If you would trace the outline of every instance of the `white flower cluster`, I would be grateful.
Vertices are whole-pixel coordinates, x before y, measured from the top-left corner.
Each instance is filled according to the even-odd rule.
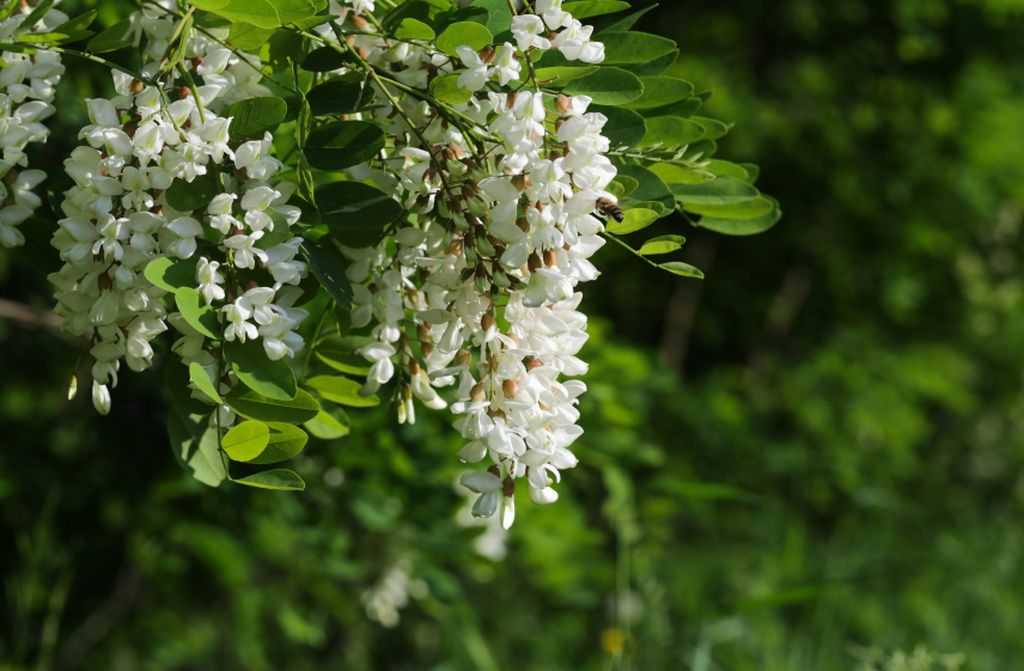
[[[455,427],[468,442],[458,456],[467,463],[491,462],[487,469],[465,475],[461,484],[478,494],[472,513],[488,518],[500,508],[503,527],[513,524],[515,480],[525,478],[535,503],[553,503],[561,471],[578,463],[570,447],[580,435],[578,401],[585,383],[569,378],[586,373],[587,365],[576,355],[586,340],[587,317],[578,310],[581,297],[575,286],[599,275],[588,258],[603,245],[601,207],[614,207],[615,199],[606,189],[617,173],[606,155],[610,143],[600,134],[607,118],[588,110],[590,98],[544,94],[527,76],[526,60],[545,50],[558,48],[565,57],[595,64],[603,58],[603,45],[589,40],[590,31],[561,8],[560,0],[537,0],[534,13],[515,17],[513,24],[515,43],[481,49],[458,48],[461,67],[426,44],[397,43],[362,35],[354,42],[370,62],[408,86],[426,88],[434,76],[457,74],[459,85],[476,93],[468,104],[455,106],[456,115],[410,96],[401,99],[402,110],[384,109],[377,115],[397,144],[381,170],[363,165],[352,176],[372,179],[400,197],[417,222],[404,222],[393,238],[370,248],[342,248],[352,262],[347,272],[354,286],[353,327],[369,327],[373,342],[360,351],[372,364],[363,393],[372,393],[393,378],[399,379],[399,421],[414,420],[413,397],[434,409],[447,406],[436,389],[454,387]]]
[[[53,114],[55,89],[64,71],[60,56],[52,51],[41,49],[31,53],[4,51],[0,56],[0,146],[0,246],[15,247],[24,244],[24,236],[18,228],[41,204],[41,197],[32,190],[45,179],[45,173],[37,169],[18,169],[28,166],[25,150],[30,143],[46,141],[49,131],[43,121]],[[51,7],[34,25],[24,25],[32,9],[27,3],[19,3],[18,9],[0,23],[0,41],[11,41],[20,34],[48,32],[54,27],[68,20],[67,14]]]
[[[259,83],[258,59],[236,54],[207,37],[192,34],[188,39],[183,66],[194,72],[197,90],[175,89],[157,59],[142,69],[146,82],[114,72],[115,98],[86,100],[91,122],[79,134],[86,144],[75,149],[64,165],[75,184],[64,196],[64,215],[52,240],[65,265],[50,277],[67,330],[77,334],[92,334],[93,403],[105,415],[122,358],[134,372],[150,367],[154,354],[151,341],[171,324],[183,335],[172,347],[186,363],[198,360],[218,382],[233,382],[207,347],[202,334],[188,324],[180,313],[166,313],[165,292],[144,277],[145,266],[159,257],[194,262],[194,286],[206,304],[215,308],[226,341],[260,339],[270,360],[292,355],[303,343],[294,330],[306,314],[292,306],[307,268],[297,257],[301,240],[288,231],[301,215],[299,209],[287,204],[295,184],[274,179],[282,164],[271,156],[270,136],[233,146],[229,133],[231,119],[216,114],[232,101],[269,94]],[[149,55],[161,59],[174,32],[175,17],[149,4],[134,17]],[[209,189],[215,192],[207,206],[176,210],[168,196],[172,185],[186,183],[185,192]],[[226,408],[221,409],[222,424],[234,419]]]

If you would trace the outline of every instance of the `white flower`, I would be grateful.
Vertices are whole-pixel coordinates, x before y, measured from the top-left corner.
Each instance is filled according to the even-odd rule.
[[[202,256],[197,263],[196,276],[199,290],[208,304],[225,299],[225,289],[221,285],[224,281],[224,277],[219,271],[220,263],[216,261],[212,261]]]

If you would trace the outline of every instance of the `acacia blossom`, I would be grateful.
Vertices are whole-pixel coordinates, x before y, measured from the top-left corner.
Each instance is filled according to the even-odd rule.
[[[51,50],[39,49],[31,52],[4,51],[0,56],[3,66],[0,70],[0,192],[0,247],[23,246],[25,239],[19,227],[43,202],[34,189],[45,179],[45,172],[28,168],[27,146],[32,143],[45,143],[50,132],[44,121],[54,113],[53,98],[64,68],[59,55]],[[9,42],[26,33],[45,33],[68,20],[67,15],[52,7],[30,25],[26,25],[33,8],[25,3],[18,3],[16,9],[6,18],[0,21],[0,41]]]
[[[300,239],[290,232],[301,211],[288,203],[295,184],[274,178],[283,165],[271,156],[271,136],[239,143],[230,139],[231,118],[218,115],[232,102],[269,93],[261,84],[257,58],[231,51],[205,35],[187,35],[184,64],[197,84],[194,90],[171,86],[173,75],[160,67],[177,19],[167,8],[147,5],[133,16],[145,53],[154,60],[141,68],[144,81],[115,71],[113,99],[87,99],[90,122],[79,134],[85,144],[75,149],[64,165],[75,185],[64,195],[63,214],[52,240],[65,265],[50,277],[67,331],[92,337],[93,403],[101,414],[110,411],[110,388],[116,386],[122,359],[134,372],[149,368],[155,355],[151,341],[171,325],[181,334],[172,348],[186,364],[198,361],[225,392],[236,382],[202,332],[180,312],[168,312],[165,289],[153,284],[144,274],[149,263],[164,256],[188,269],[199,301],[213,309],[226,341],[260,341],[270,361],[293,355],[303,344],[295,329],[306,315],[294,306],[306,267],[298,258]],[[177,184],[185,191],[215,190],[208,204],[192,206],[168,195]],[[233,422],[232,412],[222,405],[216,419],[223,426]]]
[[[374,114],[396,144],[386,157],[351,169],[353,178],[372,180],[397,197],[414,217],[401,221],[394,235],[369,248],[341,247],[351,262],[347,272],[354,289],[353,328],[368,328],[372,341],[359,351],[372,365],[362,393],[375,393],[381,385],[397,378],[399,421],[415,421],[414,398],[431,408],[449,407],[466,444],[458,455],[465,463],[488,463],[485,469],[465,474],[460,483],[477,495],[471,511],[480,518],[499,512],[503,527],[513,524],[515,482],[525,478],[533,501],[544,504],[558,499],[553,485],[578,462],[570,447],[580,435],[578,401],[586,386],[575,378],[588,370],[577,354],[588,338],[577,285],[599,275],[589,258],[603,243],[599,203],[613,206],[616,198],[606,190],[617,171],[605,155],[610,145],[601,132],[606,116],[589,110],[590,98],[545,94],[531,79],[525,63],[547,50],[558,49],[565,58],[594,64],[603,60],[604,46],[590,40],[591,30],[562,9],[560,0],[537,0],[533,12],[513,18],[511,42],[477,50],[461,46],[455,59],[426,43],[394,42],[374,36],[356,36],[352,44],[367,61],[406,86],[426,89],[436,76],[457,77],[458,86],[474,93],[469,102],[441,110],[412,95],[398,98],[400,110],[386,104]],[[450,405],[437,390],[450,387]]]

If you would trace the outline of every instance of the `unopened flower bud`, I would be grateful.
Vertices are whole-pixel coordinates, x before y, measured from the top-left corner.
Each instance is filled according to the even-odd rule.
[[[516,397],[519,390],[519,386],[517,381],[513,379],[505,379],[502,384],[502,390],[505,397],[510,399]]]
[[[486,398],[486,389],[483,383],[478,383],[473,386],[470,393],[470,397],[472,401],[477,402],[483,402]]]
[[[520,193],[526,191],[532,184],[531,178],[525,174],[514,175],[511,181],[513,185]]]
[[[488,331],[496,325],[496,319],[493,314],[488,312],[489,313],[485,313],[481,319],[481,326],[484,331]]]

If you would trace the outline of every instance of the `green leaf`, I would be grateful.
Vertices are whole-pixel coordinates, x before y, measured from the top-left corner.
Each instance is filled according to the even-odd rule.
[[[766,214],[752,218],[734,219],[720,217],[702,216],[697,225],[723,234],[739,236],[750,235],[761,233],[773,227],[781,219],[781,212],[776,201],[769,199],[773,204],[773,209]]]
[[[19,25],[18,30],[30,30],[47,14],[53,5],[55,0],[42,0],[24,17]]]
[[[437,36],[436,45],[438,50],[451,56],[457,56],[457,48],[461,46],[468,46],[476,52],[493,43],[492,33],[482,24],[470,21],[459,21],[448,26]]]
[[[340,408],[330,413],[322,409],[314,419],[308,421],[304,424],[305,428],[313,435],[322,440],[334,440],[348,435],[350,431],[347,424],[336,418],[335,413],[342,414]]]
[[[473,96],[473,92],[459,86],[458,81],[460,75],[453,73],[449,73],[434,78],[430,84],[430,94],[440,102],[451,104],[463,104],[469,102]]]
[[[234,461],[245,462],[249,461],[260,455],[268,445],[270,434],[270,428],[262,422],[254,420],[249,420],[241,423],[230,429],[221,439],[221,446],[225,453]]]
[[[316,198],[322,222],[326,223],[334,236],[347,243],[344,236],[347,231],[378,231],[401,216],[404,210],[400,203],[384,192],[372,186],[360,182],[350,181],[338,181],[320,186],[316,191]]]
[[[507,0],[474,0],[473,6],[484,9],[486,13],[486,19],[482,18],[473,18],[478,22],[485,22],[486,26],[492,35],[498,36],[510,30],[513,15]]]
[[[640,78],[644,86],[644,92],[641,97],[627,104],[630,109],[652,109],[678,102],[690,97],[694,91],[693,84],[685,80],[667,76],[647,76]]]
[[[157,258],[147,264],[143,272],[145,278],[155,286],[172,293],[183,287],[194,287],[196,283],[196,268],[199,258],[198,254],[186,260],[179,260],[166,257]]]
[[[655,237],[650,239],[645,242],[638,251],[642,255],[649,256],[670,253],[679,250],[685,242],[685,237],[678,235],[669,234]]]
[[[417,19],[410,17],[402,19],[395,30],[394,35],[397,39],[412,40],[433,40],[435,37],[435,32],[429,25]]]
[[[175,179],[171,185],[165,192],[166,202],[176,211],[186,213],[205,209],[213,198],[220,192],[220,187],[215,177],[210,174],[196,177],[191,183],[181,179]]]
[[[639,182],[634,178],[624,175],[617,175],[615,179],[609,184],[608,189],[614,195],[618,198],[623,198],[628,196],[639,187]]]
[[[193,361],[188,365],[189,378],[199,391],[206,395],[212,401],[218,404],[223,404],[223,399],[217,390],[217,386],[214,380],[210,376],[205,368],[197,362]]]
[[[175,290],[175,305],[188,325],[204,336],[213,339],[219,339],[220,326],[215,310],[207,304],[200,293],[192,287],[183,287]]]
[[[286,101],[279,97],[273,96],[264,96],[237,101],[224,110],[223,116],[232,118],[230,129],[230,136],[232,141],[241,141],[251,139],[262,139],[267,131],[273,132],[286,117],[288,108]]]
[[[314,241],[306,239],[302,244],[300,248],[305,259],[316,278],[340,307],[350,311],[352,302],[352,291],[350,283],[345,273],[347,261],[329,239],[325,240]]]
[[[214,427],[208,427],[199,439],[194,450],[186,459],[187,466],[192,470],[193,477],[198,481],[212,487],[217,487],[227,476],[227,470],[218,443],[218,429]]]
[[[29,44],[52,45],[64,44],[81,40],[93,35],[92,31],[75,31],[71,32],[55,31],[50,32],[32,33],[27,33],[15,36],[14,39],[18,42]]]
[[[690,118],[705,127],[705,137],[709,140],[716,140],[726,135],[730,129],[730,125],[724,123],[718,120],[706,117],[698,116],[694,116]]]
[[[645,208],[632,208],[624,211],[624,217],[622,222],[618,222],[613,219],[608,221],[607,230],[612,233],[619,235],[627,234],[641,230],[653,224],[659,217],[661,213]]]
[[[622,32],[602,33],[601,41],[605,43],[605,58],[603,63],[607,65],[632,64],[640,64],[649,62],[670,53],[676,49],[676,43],[671,39],[652,34],[636,31]]]
[[[231,478],[235,483],[256,488],[281,491],[304,491],[305,483],[299,475],[290,469],[270,469],[240,478]]]
[[[283,28],[273,31],[266,43],[261,45],[260,52],[263,63],[270,68],[271,72],[278,73],[290,69],[293,65],[301,62],[305,55],[305,38],[293,30]]]
[[[267,424],[270,431],[267,447],[256,457],[248,460],[249,463],[262,465],[281,462],[292,458],[301,452],[308,441],[308,435],[300,428],[291,424],[276,422],[271,422]]]
[[[89,40],[86,46],[88,52],[96,54],[114,51],[132,46],[132,24],[130,19],[124,19],[102,31]]]
[[[694,184],[706,181],[711,178],[704,174],[688,166],[671,162],[665,161],[650,165],[649,169],[664,181],[670,188],[678,184]]]
[[[364,78],[358,73],[349,73],[340,77],[329,80],[315,87],[307,93],[307,98],[311,112],[315,115],[332,115],[351,114],[366,108],[373,102],[375,95],[374,90],[365,84]]]
[[[314,353],[318,359],[335,370],[353,375],[364,376],[369,372],[370,366],[362,356],[356,353],[358,349],[374,341],[366,336],[332,336],[322,340],[314,346]]]
[[[228,43],[239,49],[256,53],[260,53],[265,45],[267,45],[274,31],[274,28],[262,28],[251,24],[238,22],[232,23],[228,22],[229,28]],[[205,16],[215,16],[210,13]]]
[[[325,46],[313,50],[308,53],[301,65],[302,69],[313,72],[329,72],[339,69],[352,60],[351,55],[340,52],[334,48]]]
[[[429,25],[436,25],[434,19],[442,13],[451,9],[451,3],[446,0],[413,0],[398,4],[394,9],[387,12],[380,21],[385,33],[393,33],[403,18],[414,18]]]
[[[638,181],[638,187],[629,196],[625,206],[628,207],[630,203],[643,202],[659,202],[665,211],[675,210],[676,199],[669,187],[654,173],[648,169],[641,166],[626,165],[618,168],[619,175],[628,176]]]
[[[710,159],[704,167],[705,170],[712,173],[717,176],[726,177],[730,177],[749,184],[753,182],[749,171],[746,166],[719,159]]]
[[[563,90],[568,95],[586,95],[591,97],[594,103],[601,105],[622,105],[637,99],[644,93],[643,84],[637,76],[621,68],[609,67],[600,67],[597,71],[569,82]]]
[[[668,68],[675,63],[680,53],[678,48],[654,60],[643,63],[626,65],[625,68],[640,76],[653,76],[662,74]]]
[[[539,82],[547,82],[547,86],[554,88],[560,88],[565,86],[568,82],[593,73],[600,69],[596,66],[554,66],[550,67],[544,67],[536,69],[535,76]]]
[[[90,9],[88,11],[61,24],[54,29],[56,32],[73,33],[88,29],[96,19],[97,13],[97,9]]]
[[[614,34],[630,30],[636,23],[641,18],[649,12],[658,7],[657,2],[647,7],[632,13],[610,25],[598,33],[602,42],[610,34]]]
[[[682,262],[675,261],[658,264],[659,267],[667,271],[680,276],[703,279],[704,275],[702,271],[692,265]]]
[[[306,381],[307,386],[314,390],[325,400],[346,406],[355,407],[371,407],[379,405],[380,401],[379,397],[375,395],[367,396],[360,396],[359,391],[362,386],[359,382],[343,376],[319,375],[311,378]]]
[[[646,122],[640,114],[631,110],[618,107],[592,105],[588,111],[599,112],[608,118],[602,132],[611,142],[612,146],[623,145],[634,147],[642,140],[646,132]]]
[[[672,190],[687,211],[699,214],[730,219],[750,219],[762,216],[770,212],[774,206],[772,201],[760,195],[757,189],[749,184],[730,177],[719,177],[696,184],[674,184]]]
[[[647,131],[638,146],[644,147],[649,146],[678,147],[688,145],[706,138],[706,129],[699,123],[687,118],[671,116],[663,116],[646,119]]]
[[[325,126],[311,133],[304,151],[309,163],[314,167],[326,170],[339,170],[362,163],[378,155],[385,143],[384,131],[376,124],[365,121],[342,121]]]
[[[320,411],[319,405],[314,397],[300,388],[293,400],[281,400],[264,397],[250,390],[242,385],[238,385],[229,393],[225,395],[224,399],[228,406],[241,416],[266,422],[281,422],[293,424],[299,424],[313,419]]]
[[[619,0],[576,0],[563,3],[563,9],[571,14],[577,19],[584,19],[619,12],[630,8],[629,3]]]
[[[326,0],[191,0],[191,4],[200,9],[212,12],[230,20],[254,25],[263,28],[275,28],[308,18],[326,7]]]
[[[244,342],[232,341],[226,342],[223,349],[225,358],[238,379],[248,388],[264,397],[276,400],[291,400],[296,397],[297,387],[294,373],[284,358],[274,361],[267,358],[263,345],[259,340]]]

